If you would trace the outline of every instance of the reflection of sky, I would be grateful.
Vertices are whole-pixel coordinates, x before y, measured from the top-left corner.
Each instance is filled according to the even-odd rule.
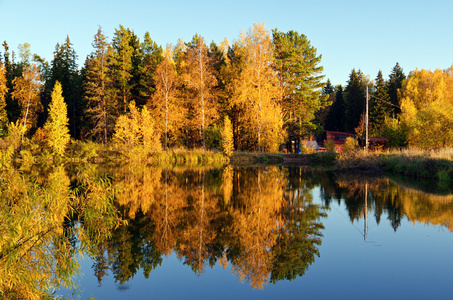
[[[321,220],[325,227],[320,248],[320,257],[309,267],[304,276],[290,282],[286,281],[265,285],[263,290],[253,290],[251,286],[238,280],[237,275],[232,273],[230,266],[224,270],[218,263],[212,270],[208,265],[200,277],[193,273],[189,266],[185,265],[173,254],[163,260],[162,265],[151,272],[148,281],[144,277],[141,269],[134,278],[119,289],[118,285],[114,283],[112,274],[106,275],[100,288],[91,268],[92,262],[88,259],[82,262],[82,269],[85,274],[81,283],[84,290],[81,299],[86,299],[91,296],[97,299],[283,299],[287,298],[296,299],[450,299],[453,291],[451,272],[453,265],[453,234],[442,227],[409,222],[405,216],[395,233],[386,215],[382,216],[380,224],[376,224],[373,212],[369,211],[367,242],[363,237],[364,219],[351,223],[343,200],[339,206],[335,200],[327,211],[328,217]],[[312,191],[316,204],[321,204],[319,187]]]

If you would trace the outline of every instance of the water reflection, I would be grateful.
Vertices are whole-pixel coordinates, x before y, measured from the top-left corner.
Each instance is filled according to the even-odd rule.
[[[325,216],[321,207],[314,204],[304,179],[290,180],[286,171],[276,167],[256,168],[234,168],[228,166],[222,169],[187,169],[146,167],[138,172],[136,168],[120,168],[113,174],[115,186],[118,190],[118,201],[120,213],[127,223],[112,232],[112,237],[104,242],[94,265],[99,282],[102,283],[102,276],[107,268],[111,269],[115,279],[121,283],[127,282],[142,268],[146,279],[155,267],[161,264],[163,255],[168,255],[174,251],[179,259],[200,276],[206,267],[218,263],[225,267],[229,264],[240,280],[248,282],[255,288],[261,288],[269,281],[276,282],[283,279],[292,279],[303,274],[319,253],[318,247],[321,243],[321,217]],[[292,188],[297,183],[299,190]]]
[[[433,189],[432,184],[426,187],[427,181],[409,181],[405,178],[404,185],[401,177],[369,177],[361,175],[342,174],[330,175],[329,180],[325,180],[321,186],[322,192],[322,198],[326,206],[330,205],[332,201],[345,201],[351,223],[367,216],[370,211],[378,224],[380,224],[382,216],[386,216],[395,232],[401,224],[402,218],[406,217],[408,221],[442,226],[453,232],[453,194],[445,193],[445,189],[441,188]],[[364,206],[365,199],[367,200]]]
[[[51,294],[55,288],[63,287],[74,288],[73,278],[78,272],[77,256],[83,253],[92,253],[96,248],[98,238],[108,234],[115,225],[120,224],[113,202],[113,194],[107,181],[91,173],[89,169],[84,170],[70,179],[63,165],[59,165],[45,168],[45,173],[42,169],[32,170],[27,168],[19,170],[9,165],[3,165],[0,174],[0,297],[7,299],[41,299]],[[74,182],[77,187],[71,186]]]
[[[439,194],[420,189],[413,184],[401,185],[398,178],[378,178],[327,173],[305,168],[257,167],[249,168],[226,166],[222,168],[130,166],[108,168],[96,165],[85,165],[34,167],[19,170],[10,166],[3,167],[0,179],[0,297],[39,299],[62,286],[71,286],[78,269],[77,259],[79,255],[88,255],[94,262],[92,270],[100,286],[108,273],[112,273],[118,288],[126,288],[131,279],[140,271],[147,279],[155,268],[161,265],[164,257],[173,253],[197,275],[202,276],[206,269],[215,265],[229,266],[241,281],[249,283],[253,288],[261,289],[265,284],[294,279],[303,275],[320,254],[324,227],[322,223],[334,202],[344,203],[351,223],[363,219],[375,218],[377,225],[386,218],[396,232],[405,216],[410,221],[438,225],[453,230],[453,195],[445,192]],[[366,239],[367,226],[365,221],[364,234]]]

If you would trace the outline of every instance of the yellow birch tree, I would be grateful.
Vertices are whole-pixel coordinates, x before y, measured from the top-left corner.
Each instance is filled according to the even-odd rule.
[[[30,129],[36,126],[37,118],[37,113],[42,110],[42,105],[40,101],[40,90],[42,86],[41,81],[41,77],[37,67],[34,63],[33,65],[25,65],[21,77],[16,77],[13,81],[13,87],[12,98],[18,101],[21,108],[21,122],[23,125],[24,129]],[[25,133],[23,133],[21,139],[23,139]]]
[[[214,89],[217,84],[217,80],[214,74],[214,70],[212,64],[212,60],[208,55],[208,49],[202,37],[197,34],[189,44],[186,50],[183,72],[183,79],[189,91],[193,92],[193,96],[189,96],[190,100],[192,100],[190,104],[192,111],[191,113],[194,117],[195,124],[197,124],[201,130],[202,140],[202,147],[205,148],[205,128],[214,121],[216,115]]]
[[[173,58],[173,51],[172,47],[169,43],[166,47],[164,55],[164,59],[157,67],[155,73],[155,81],[156,89],[151,102],[147,106],[152,108],[152,114],[156,121],[156,129],[164,134],[164,148],[168,149],[169,132],[173,132],[179,129],[182,117],[185,115],[181,105],[178,105],[176,96],[177,92],[176,88],[178,79]]]
[[[242,99],[250,113],[250,122],[256,133],[256,138],[259,152],[261,152],[264,145],[267,151],[272,151],[276,149],[280,132],[282,125],[280,120],[281,108],[277,101],[279,92],[277,86],[277,76],[272,67],[274,58],[273,51],[273,45],[269,31],[265,28],[264,23],[254,25],[248,32],[241,35],[241,43],[245,49],[246,53],[246,65],[241,77],[242,87]]]

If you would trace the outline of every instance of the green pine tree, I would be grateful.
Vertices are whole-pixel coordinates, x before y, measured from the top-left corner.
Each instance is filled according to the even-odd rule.
[[[138,47],[137,42],[137,38],[133,32],[129,28],[125,29],[121,24],[118,29],[115,29],[112,45],[114,50],[111,60],[112,77],[116,91],[118,104],[118,108],[123,111],[126,112],[129,102],[133,100],[132,93],[132,81],[133,75],[136,50],[134,46]]]
[[[333,104],[334,104],[336,100],[335,95],[335,89],[333,85],[331,83],[329,78],[326,83],[326,84],[322,90],[322,95],[328,97],[327,100],[328,102],[332,103],[332,104],[323,108],[316,113],[315,112],[316,120],[316,121],[319,127],[320,127],[319,130],[323,131],[326,127],[326,123],[328,116]]]
[[[335,100],[330,109],[325,124],[325,129],[333,131],[345,131],[345,126],[346,117],[345,104],[343,94],[343,87],[339,84],[335,89]]]
[[[400,105],[398,97],[398,90],[401,88],[403,80],[407,79],[406,78],[402,68],[400,66],[398,62],[397,62],[395,66],[393,68],[389,76],[389,81],[388,79],[387,85],[388,93],[390,102],[394,105],[396,105],[392,107],[392,113],[396,116],[400,111],[401,110],[396,107],[394,107]]]
[[[290,135],[293,134],[299,135],[305,133],[310,133],[315,127],[312,122],[314,118],[314,114],[325,106],[330,105],[327,101],[328,96],[322,96],[321,89],[324,85],[322,81],[325,75],[321,75],[323,68],[320,64],[322,56],[317,54],[317,49],[312,46],[306,36],[295,31],[290,31],[286,33],[280,32],[275,29],[273,31],[273,37],[275,61],[275,69],[277,72],[281,94],[281,101],[284,125]]]
[[[85,93],[84,98],[87,103],[87,108],[85,109],[87,126],[89,129],[88,135],[93,137],[98,141],[106,143],[113,131],[117,113],[116,102],[113,86],[113,81],[111,77],[110,66],[110,61],[113,51],[100,27],[94,38],[93,44],[94,52],[86,59],[85,74],[83,84]]]
[[[386,117],[391,117],[392,106],[388,104],[390,103],[389,96],[387,92],[387,87],[382,75],[382,71],[379,71],[375,83],[375,89],[374,96],[377,98],[371,98],[370,105],[370,117],[369,121],[375,135],[380,135],[382,130],[383,125]]]
[[[45,86],[43,104],[45,112],[51,100],[50,95],[54,88],[56,81],[60,82],[62,89],[62,93],[68,108],[69,127],[72,137],[80,137],[80,122],[82,109],[80,109],[81,89],[81,77],[77,67],[77,56],[68,35],[64,43],[56,45],[53,59],[50,66],[50,74]]]
[[[361,71],[356,71],[354,68],[351,73],[349,78],[348,83],[345,89],[346,118],[346,122],[345,126],[347,131],[353,131],[358,125],[360,121],[361,117],[365,110],[365,92],[362,77]]]
[[[150,101],[154,92],[156,88],[155,79],[155,73],[156,69],[160,62],[164,59],[162,47],[157,45],[151,38],[149,32],[146,32],[145,34],[143,43],[140,44],[140,62],[139,62],[137,74],[133,76],[137,78],[136,80],[136,84],[133,90],[134,97],[136,102],[137,106],[141,107]]]
[[[0,136],[1,138],[4,134],[6,127],[8,124],[8,118],[6,108],[6,101],[5,101],[8,90],[7,83],[6,73],[6,69],[2,62],[0,60]]]

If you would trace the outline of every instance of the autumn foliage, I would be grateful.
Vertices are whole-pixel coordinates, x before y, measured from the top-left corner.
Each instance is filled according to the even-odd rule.
[[[64,155],[66,147],[70,139],[69,131],[68,127],[67,108],[62,95],[62,89],[61,84],[57,81],[51,96],[51,102],[49,108],[49,116],[46,124],[45,125],[45,130],[48,138],[47,142],[52,151],[55,155],[62,156]]]
[[[400,119],[401,121],[400,130],[406,133],[408,145],[426,149],[452,147],[453,143],[453,67],[449,67],[451,69],[430,71],[426,70],[417,70],[412,72],[404,83],[401,89],[401,112]]]

